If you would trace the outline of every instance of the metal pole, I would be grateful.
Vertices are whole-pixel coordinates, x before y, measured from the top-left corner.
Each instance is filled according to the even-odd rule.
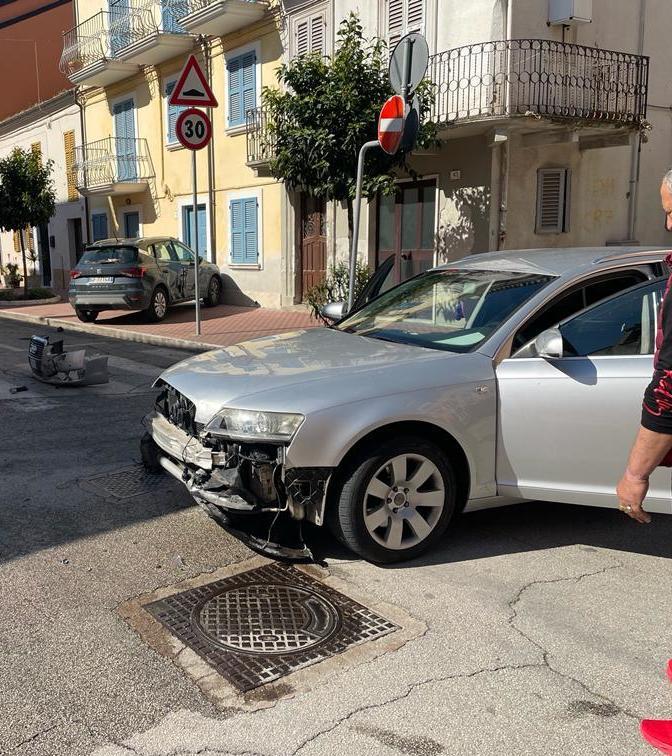
[[[410,83],[411,68],[413,49],[412,51],[413,44],[413,40],[407,37],[404,42],[403,69],[402,92],[402,96],[405,103],[408,102]]]
[[[201,335],[200,304],[199,279],[198,229],[197,214],[198,209],[197,198],[197,180],[196,157],[196,151],[192,149],[192,171],[193,193],[193,208],[192,212],[193,232],[193,248],[195,253],[194,272],[195,279],[194,285],[196,311],[196,334]]]
[[[353,223],[353,234],[350,257],[350,270],[348,304],[348,312],[352,309],[354,301],[356,277],[358,241],[359,233],[361,199],[364,167],[364,160],[366,152],[373,147],[378,147],[380,143],[376,140],[365,143],[360,150],[358,160],[356,190]]]

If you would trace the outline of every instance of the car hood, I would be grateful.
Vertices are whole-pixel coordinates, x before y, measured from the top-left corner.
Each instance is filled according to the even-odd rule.
[[[457,380],[478,379],[470,374],[483,376],[482,365],[486,358],[476,353],[458,354],[392,343],[324,328],[270,336],[207,352],[180,362],[163,372],[159,379],[173,386],[196,404],[196,421],[208,422],[216,412],[225,406],[247,409],[258,409],[306,413],[318,409],[361,400],[371,397],[441,385]]]

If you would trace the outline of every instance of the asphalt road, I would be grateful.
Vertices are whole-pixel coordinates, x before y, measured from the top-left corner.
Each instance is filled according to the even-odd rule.
[[[251,553],[193,506],[180,485],[168,480],[142,496],[120,500],[95,489],[95,476],[130,468],[139,461],[140,419],[153,403],[152,381],[161,369],[184,357],[186,353],[71,333],[62,334],[68,347],[81,344],[110,355],[111,383],[99,387],[55,388],[32,380],[26,361],[31,327],[0,319],[0,465],[0,753],[47,755],[213,754],[360,754],[428,756],[435,754],[582,754],[635,756],[654,752],[638,736],[639,718],[672,716],[672,689],[663,668],[672,651],[669,604],[672,593],[672,518],[657,516],[650,527],[636,526],[617,512],[537,503],[462,516],[439,549],[417,561],[388,570],[366,564],[334,546],[326,535],[315,543],[331,573],[370,599],[394,604],[427,626],[422,636],[372,661],[332,672],[310,692],[298,691],[261,711],[217,710],[181,670],[146,645],[120,617],[116,608],[134,597],[249,558]],[[11,395],[9,389],[20,384],[29,390]]]

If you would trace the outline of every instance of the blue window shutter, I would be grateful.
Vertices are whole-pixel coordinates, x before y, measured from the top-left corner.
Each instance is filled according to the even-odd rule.
[[[257,264],[258,260],[258,239],[257,216],[257,198],[249,198],[242,200],[244,207],[244,224],[245,238],[244,249],[245,247],[244,262],[247,264]]]
[[[242,110],[242,122],[244,123],[246,119],[246,114],[248,110],[256,107],[256,55],[254,51],[242,55],[242,101],[243,105]]]
[[[230,207],[231,248],[231,262],[235,264],[241,264],[245,263],[244,230],[244,215],[243,200],[230,200]]]
[[[178,116],[184,108],[180,106],[171,105],[170,103],[167,103],[167,134],[166,136],[168,144],[173,144],[177,142],[176,132],[175,128]],[[166,84],[165,91],[167,101],[174,89],[177,81],[173,81]]]
[[[118,180],[123,181],[134,180],[137,176],[137,170],[134,117],[134,102],[132,98],[115,104],[113,110],[114,116],[118,170]]]
[[[228,85],[228,126],[234,126],[244,123],[244,115],[242,99],[243,95],[241,62],[242,64],[242,56],[238,56],[227,61]]]
[[[198,206],[197,210],[198,234],[198,253],[200,256],[207,257],[207,236],[206,213],[206,208],[204,204]]]

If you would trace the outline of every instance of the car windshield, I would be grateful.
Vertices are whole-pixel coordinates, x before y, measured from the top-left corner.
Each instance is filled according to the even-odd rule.
[[[87,264],[124,264],[136,262],[138,250],[133,247],[117,246],[94,247],[85,250],[80,260],[80,263]]]
[[[335,328],[368,337],[405,344],[454,352],[466,352],[474,350],[483,342],[516,310],[552,280],[552,276],[525,273],[470,270],[447,269],[430,271],[414,278],[390,290],[339,323]]]

